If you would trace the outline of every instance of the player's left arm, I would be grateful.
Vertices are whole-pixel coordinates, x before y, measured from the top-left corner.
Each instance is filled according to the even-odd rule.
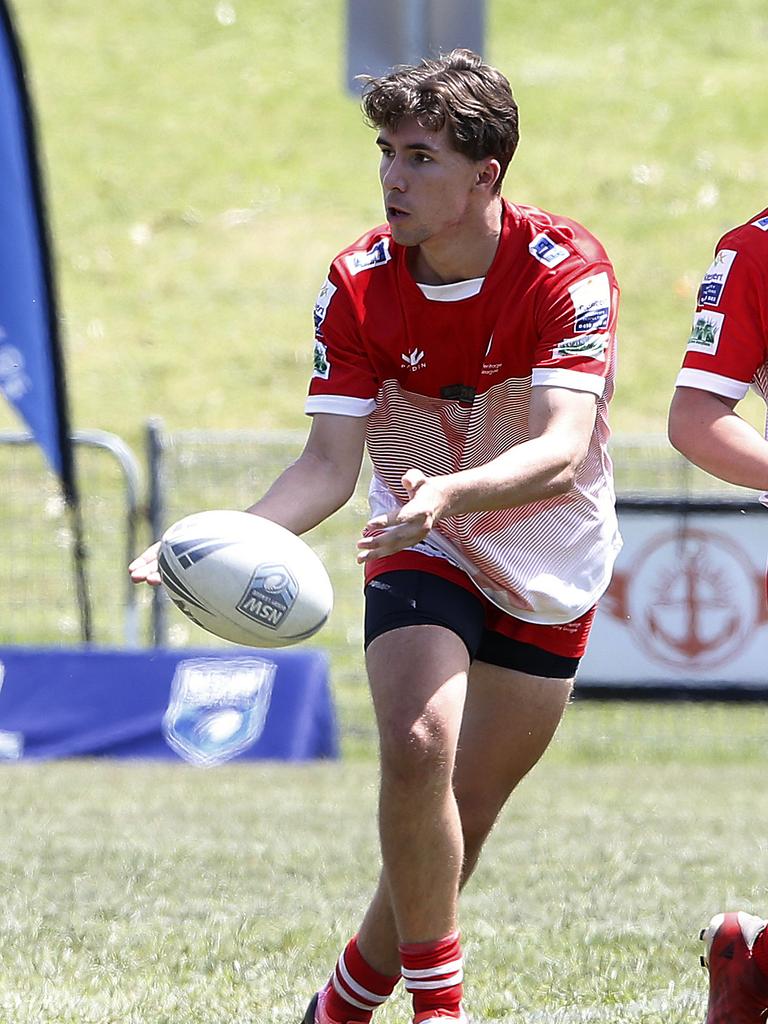
[[[428,477],[414,467],[401,478],[409,499],[396,513],[373,518],[367,525],[365,536],[358,542],[359,562],[395,553],[421,541],[440,520],[449,516],[514,507],[566,493],[573,486],[577,471],[586,456],[595,424],[597,398],[594,393],[553,386],[532,387],[529,416],[529,439],[515,446],[488,463],[453,474]]]

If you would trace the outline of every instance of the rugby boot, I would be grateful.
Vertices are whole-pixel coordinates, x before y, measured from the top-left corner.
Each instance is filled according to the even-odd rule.
[[[762,1024],[768,1017],[768,978],[759,969],[752,955],[754,944],[768,922],[745,912],[717,914],[699,935],[706,945],[706,952],[700,961],[709,971],[709,996],[705,1024]]]
[[[471,1024],[463,1009],[460,1008],[458,1017],[452,1013],[446,1011],[434,1010],[418,1014],[413,1019],[413,1024],[450,1024],[451,1021],[455,1024]]]
[[[337,1021],[329,1016],[324,1010],[322,995],[325,990],[322,990],[313,996],[308,1006],[303,1019],[302,1024],[356,1024],[356,1022],[350,1021]]]

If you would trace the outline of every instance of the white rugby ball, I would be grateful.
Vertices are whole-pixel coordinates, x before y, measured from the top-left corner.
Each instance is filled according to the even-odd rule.
[[[172,600],[188,618],[215,635],[239,644],[261,647],[281,647],[295,644],[312,636],[323,626],[331,612],[333,601],[332,584],[318,555],[300,538],[274,522],[248,513],[230,510],[212,510],[189,515],[168,528],[161,540],[158,562],[161,578]]]

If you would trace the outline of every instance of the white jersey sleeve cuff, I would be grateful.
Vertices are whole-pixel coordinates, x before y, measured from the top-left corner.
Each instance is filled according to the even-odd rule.
[[[726,397],[740,400],[746,395],[749,389],[749,384],[708,371],[685,367],[680,370],[676,380],[676,386],[688,387],[710,392]]]
[[[599,375],[558,367],[534,367],[532,377],[532,386],[549,386],[565,388],[572,390],[590,392],[599,397],[603,395],[605,387],[605,379]]]
[[[366,417],[376,409],[376,403],[374,399],[363,399],[345,396],[329,395],[310,395],[306,400],[304,410],[305,414],[312,415],[319,413],[326,413],[358,417]]]

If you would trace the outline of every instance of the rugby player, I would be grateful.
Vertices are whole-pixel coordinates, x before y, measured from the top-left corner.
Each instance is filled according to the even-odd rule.
[[[722,480],[764,492],[768,491],[768,441],[734,410],[751,386],[768,403],[768,209],[726,233],[717,244],[713,260],[699,288],[693,326],[670,409],[668,430],[671,443],[693,463]],[[709,972],[709,994],[706,1024],[761,1024],[768,1014],[768,922],[743,910],[716,915],[700,935],[707,945],[704,960]]]

